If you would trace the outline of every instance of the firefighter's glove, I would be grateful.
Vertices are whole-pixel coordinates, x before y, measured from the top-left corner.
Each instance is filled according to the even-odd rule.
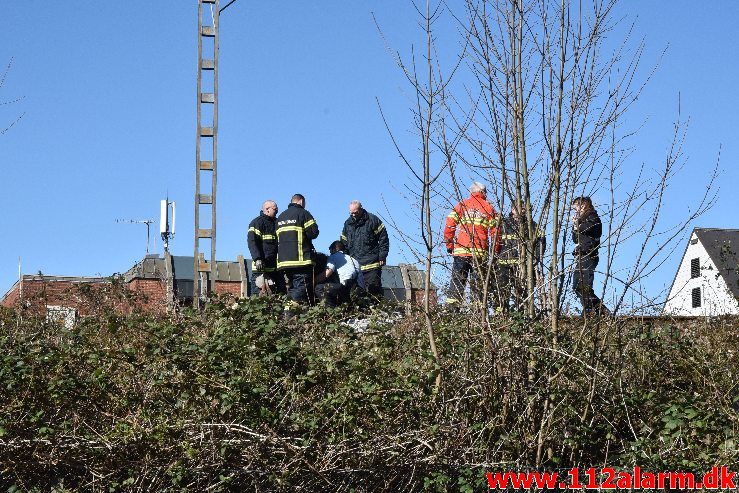
[[[452,254],[453,252],[453,248],[451,247],[447,247],[447,253]]]
[[[259,271],[263,271],[263,260],[259,259],[258,259],[254,261],[254,270]]]

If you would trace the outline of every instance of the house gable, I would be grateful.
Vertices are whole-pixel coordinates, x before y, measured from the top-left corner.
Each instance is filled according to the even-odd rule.
[[[696,229],[695,233],[705,249],[734,298],[739,300],[739,230],[713,229]]]
[[[739,245],[739,230],[728,230],[695,228],[692,233],[664,306],[663,313],[667,315],[688,316],[712,316],[728,314],[739,314],[739,282],[736,290],[732,288],[732,283],[736,283],[736,257],[731,255],[731,245]]]

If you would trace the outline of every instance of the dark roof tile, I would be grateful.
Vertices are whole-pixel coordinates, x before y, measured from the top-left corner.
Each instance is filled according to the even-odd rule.
[[[735,298],[739,300],[739,229],[728,229],[696,228],[694,231],[699,240],[706,250],[709,256],[728,286]]]

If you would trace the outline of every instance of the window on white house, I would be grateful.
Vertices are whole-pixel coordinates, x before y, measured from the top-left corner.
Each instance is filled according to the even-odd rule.
[[[693,258],[695,259],[691,259],[691,278],[695,278],[700,277],[700,265],[699,258]]]
[[[691,290],[692,308],[696,308],[701,307],[701,291],[700,287]]]
[[[64,306],[48,305],[46,317],[47,322],[59,324],[65,328],[70,329],[74,326],[76,319],[77,312],[75,308],[67,307]]]

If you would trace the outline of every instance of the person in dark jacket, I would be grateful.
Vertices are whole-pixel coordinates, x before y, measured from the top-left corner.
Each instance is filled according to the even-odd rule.
[[[263,204],[259,215],[250,222],[247,237],[248,248],[252,259],[252,271],[251,282],[253,295],[260,295],[285,292],[284,276],[277,272],[277,261],[278,247],[276,229],[276,215],[278,211],[277,204],[272,200],[267,200]]]
[[[287,277],[289,285],[288,294],[294,302],[312,304],[314,299],[313,292],[313,274],[312,257],[314,249],[312,241],[318,237],[319,233],[318,225],[312,215],[305,208],[305,197],[300,194],[295,194],[292,198],[288,208],[277,217],[277,236],[278,244],[277,267],[278,271],[283,272]]]
[[[389,249],[389,240],[386,228],[379,218],[363,209],[361,202],[357,200],[352,200],[349,205],[350,217],[345,221],[341,235],[341,239],[346,248],[346,253],[359,261],[367,291],[371,295],[379,298],[383,296],[381,277],[382,268],[385,264]]]
[[[572,204],[574,211],[573,220],[572,239],[576,246],[573,252],[575,267],[573,275],[573,289],[580,298],[583,308],[583,314],[589,314],[593,313],[606,315],[610,312],[596,295],[593,288],[594,278],[594,273],[599,261],[598,251],[602,234],[602,224],[589,196],[582,196],[574,199]]]
[[[525,262],[526,247],[525,240],[526,218],[520,214],[521,207],[514,203],[509,214],[500,221],[500,236],[501,250],[497,257],[496,270],[497,294],[499,298],[501,310],[506,311],[510,308],[509,302],[512,295],[514,303],[514,309],[520,309],[528,295],[521,262]],[[543,233],[535,221],[532,226],[536,236],[534,243],[534,265],[535,271],[542,261],[546,245],[546,241]]]

